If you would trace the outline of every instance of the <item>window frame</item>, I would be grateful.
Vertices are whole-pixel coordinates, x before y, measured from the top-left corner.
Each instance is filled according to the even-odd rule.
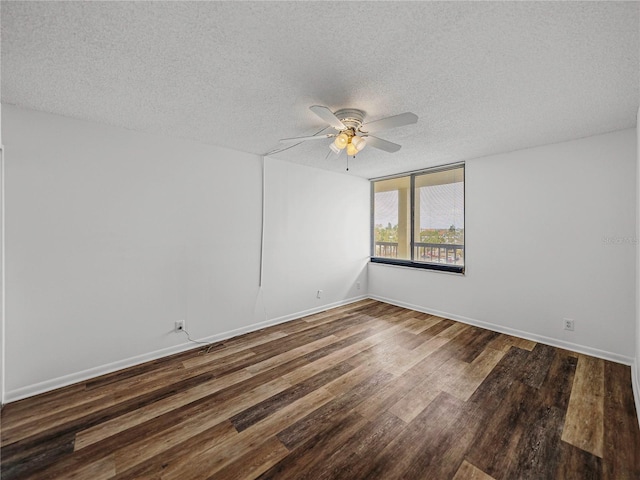
[[[467,261],[466,252],[466,169],[465,162],[456,162],[458,163],[437,166],[426,169],[402,173],[400,174],[370,179],[370,263],[376,263],[452,273],[464,275]],[[415,178],[421,175],[440,172],[459,168],[462,168],[463,180],[463,206],[464,218],[463,222],[464,238],[463,248],[464,252],[464,265],[455,265],[438,263],[418,262],[414,261],[415,247]],[[380,257],[375,257],[375,182],[404,177],[410,177],[410,224],[411,234],[410,245],[411,259],[399,259]]]

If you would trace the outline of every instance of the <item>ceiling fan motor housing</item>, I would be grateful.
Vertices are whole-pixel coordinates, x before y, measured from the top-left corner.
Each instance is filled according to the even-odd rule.
[[[335,112],[334,114],[348,129],[352,129],[355,133],[361,126],[365,117],[365,112],[361,110],[355,109],[341,109]]]

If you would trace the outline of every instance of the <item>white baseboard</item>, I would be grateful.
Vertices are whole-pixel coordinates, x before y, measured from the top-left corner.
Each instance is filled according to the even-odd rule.
[[[5,404],[87,380],[106,374],[178,353],[193,349],[200,348],[193,343],[189,342],[162,349],[99,366],[23,387],[6,392],[4,400]],[[245,326],[240,328],[198,339],[198,341],[213,343],[268,327],[356,302],[368,298],[367,294],[355,297],[275,318]]]
[[[497,332],[519,337],[536,342],[568,350],[630,366],[634,364],[634,358],[585,346],[523,331],[467,317],[427,308],[420,306],[375,295],[369,295],[369,298],[405,308],[458,321]]]

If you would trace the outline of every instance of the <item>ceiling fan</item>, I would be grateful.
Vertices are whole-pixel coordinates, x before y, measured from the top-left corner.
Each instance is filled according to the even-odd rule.
[[[348,156],[354,156],[367,145],[391,153],[399,151],[402,146],[371,135],[380,131],[416,123],[419,117],[413,113],[408,112],[367,123],[363,123],[365,116],[365,112],[357,109],[341,109],[333,112],[325,106],[313,105],[310,110],[336,130],[336,133],[318,134],[310,136],[280,139],[281,143],[289,143],[334,138],[329,147],[334,153],[338,154],[345,148]]]

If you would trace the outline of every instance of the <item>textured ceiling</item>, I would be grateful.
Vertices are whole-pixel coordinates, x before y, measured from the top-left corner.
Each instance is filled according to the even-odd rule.
[[[421,118],[417,124],[377,134],[404,147],[394,155],[366,147],[351,163],[350,174],[373,177],[595,134],[634,126],[639,96],[639,2],[93,2],[1,2],[2,24],[2,101],[37,110],[115,125],[140,131],[186,138],[260,154],[278,147],[279,138],[314,134],[324,125],[307,107],[317,103],[335,109],[351,107],[365,110],[369,121],[411,110]],[[276,155],[293,162],[344,172],[346,156],[326,158],[328,141],[311,141]]]

